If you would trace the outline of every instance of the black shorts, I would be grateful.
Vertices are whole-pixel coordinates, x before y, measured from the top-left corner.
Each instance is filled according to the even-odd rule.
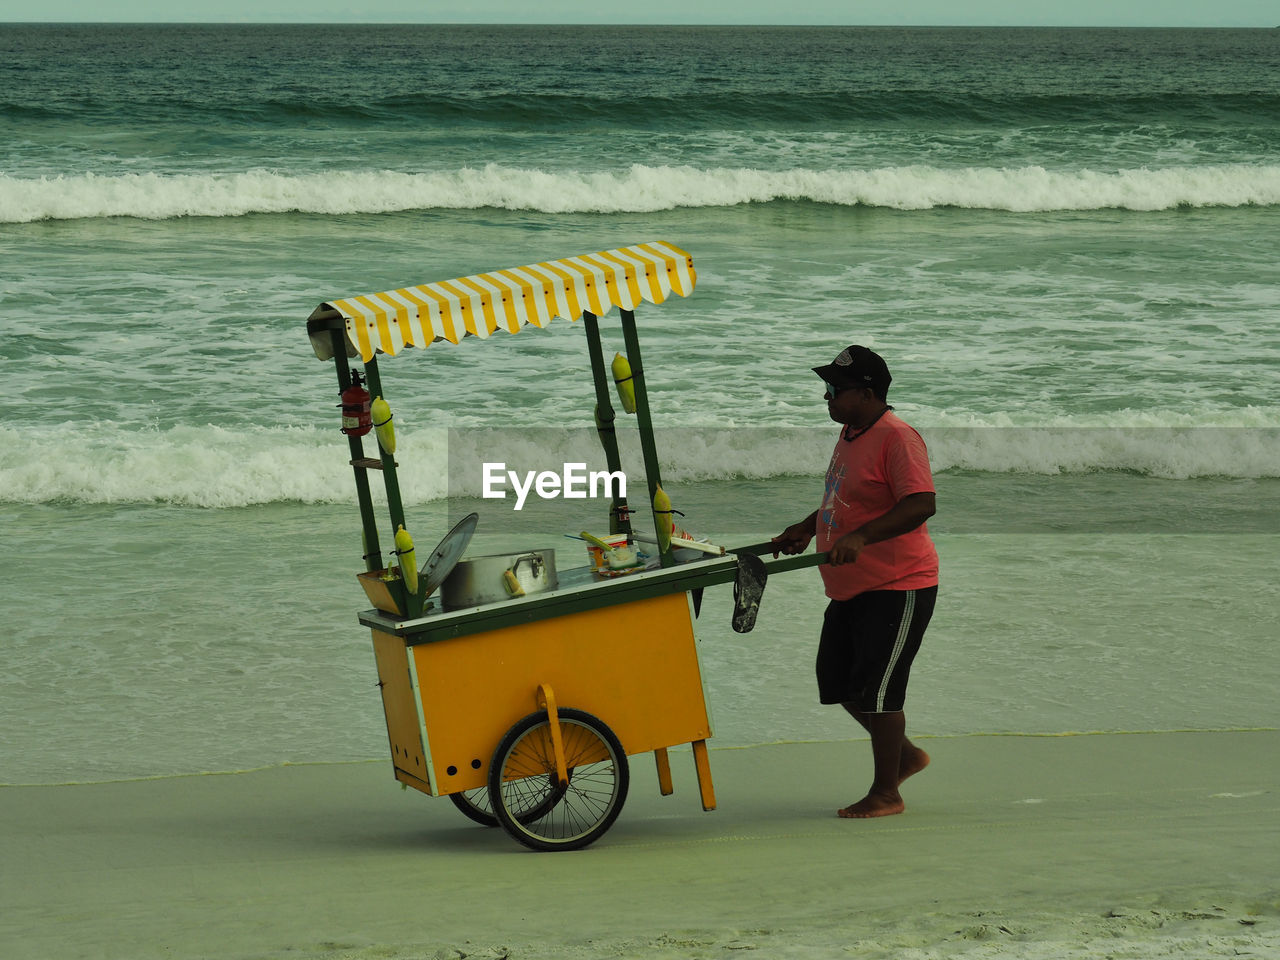
[[[844,601],[832,600],[826,611],[816,664],[820,701],[825,704],[842,703],[864,713],[896,712],[903,709],[910,669],[932,614],[937,594],[937,586],[911,590],[869,591]]]

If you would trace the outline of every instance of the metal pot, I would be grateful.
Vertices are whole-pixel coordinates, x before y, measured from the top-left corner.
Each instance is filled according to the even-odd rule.
[[[527,596],[552,590],[558,585],[554,549],[541,549],[518,553],[467,558],[458,562],[441,586],[440,600],[445,611],[473,607],[512,599],[506,575],[510,570]]]

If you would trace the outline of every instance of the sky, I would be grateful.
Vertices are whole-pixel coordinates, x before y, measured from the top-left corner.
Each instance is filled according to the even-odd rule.
[[[1280,24],[1280,4],[1275,0],[864,0],[695,0],[647,0],[643,3],[624,3],[613,0],[370,0],[358,4],[343,0],[222,0],[201,4],[177,3],[167,0],[0,0],[0,22],[31,21],[94,22],[242,22],[575,23],[941,25],[1274,27]]]

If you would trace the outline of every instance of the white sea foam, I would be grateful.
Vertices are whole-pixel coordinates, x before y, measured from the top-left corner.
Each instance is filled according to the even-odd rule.
[[[303,427],[230,429],[213,425],[140,430],[110,423],[64,424],[52,427],[0,426],[0,502],[165,503],[214,509],[277,502],[346,502],[353,494],[346,444],[331,431]],[[1132,422],[1105,426],[1070,423],[1025,427],[999,423],[1000,418],[968,418],[968,423],[921,424],[936,471],[969,470],[1049,475],[1114,470],[1172,479],[1208,477],[1280,478],[1280,426],[1260,424],[1210,427]],[[404,502],[422,504],[453,496],[480,497],[483,491],[482,462],[503,461],[514,471],[559,470],[564,463],[585,462],[590,470],[604,469],[599,446],[592,431],[526,427],[451,432],[442,428],[402,430],[397,458]],[[664,480],[671,483],[822,474],[829,456],[833,434],[830,428],[770,427],[727,429],[718,426],[663,429],[659,437]],[[644,474],[637,440],[623,434],[623,469],[632,477]]]
[[[491,164],[478,168],[411,173],[382,170],[306,173],[255,170],[238,173],[83,175],[33,179],[0,175],[0,222],[119,217],[162,219],[190,216],[224,217],[258,213],[344,214],[489,207],[557,213],[640,212],[790,200],[911,210],[953,207],[1022,212],[1118,208],[1144,212],[1194,206],[1280,205],[1280,165],[1230,164],[1108,171],[978,167],[949,169],[918,165],[862,170],[710,168],[635,165],[620,171],[546,171]]]
[[[214,425],[177,427],[169,430],[136,430],[109,423],[67,424],[39,429],[0,427],[0,499],[12,502],[148,503],[159,502],[198,507],[221,508],[290,501],[319,503],[351,500],[353,493],[345,443],[326,432],[301,428],[253,428],[232,430]],[[403,478],[405,498],[422,503],[446,496],[444,474],[421,470]],[[436,452],[443,454],[443,438],[435,438],[440,448],[434,450],[430,433],[419,441],[419,461],[429,461]]]
[[[984,416],[942,414],[925,411],[912,419],[926,438],[935,472],[955,469],[1047,475],[1090,472],[1102,470],[1125,471],[1167,479],[1189,479],[1207,477],[1261,478],[1280,477],[1280,409],[1248,407],[1211,417],[1168,411],[1122,410],[1100,415],[1062,416],[1034,425],[1001,414]]]
[[[1238,920],[1206,907],[1202,914],[1154,909],[1136,917],[1076,915],[1037,916],[1030,921],[1024,911],[1005,916],[980,911],[964,916],[948,916],[955,928],[944,934],[918,929],[909,933],[879,932],[862,940],[840,924],[796,925],[785,930],[691,930],[651,937],[609,941],[598,936],[586,945],[468,941],[463,946],[436,950],[436,956],[460,955],[488,959],[518,955],[522,960],[585,960],[605,955],[624,960],[665,960],[718,953],[748,953],[786,960],[825,960],[833,956],[848,955],[905,960],[1100,960],[1113,957],[1128,960],[1214,960],[1241,957],[1275,957],[1280,946],[1280,936],[1250,915]],[[381,944],[369,947],[301,947],[292,949],[299,960],[408,960],[422,956],[422,947]],[[944,922],[941,915],[929,916],[934,923]]]

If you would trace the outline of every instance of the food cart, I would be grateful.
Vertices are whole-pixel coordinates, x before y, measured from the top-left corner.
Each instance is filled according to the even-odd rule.
[[[615,821],[628,794],[628,757],[652,751],[662,794],[673,792],[668,748],[690,743],[703,809],[716,807],[706,742],[713,735],[693,626],[702,589],[735,583],[735,629],[750,629],[767,574],[822,562],[822,554],[761,560],[768,543],[728,550],[680,536],[664,493],[634,312],[641,300],[660,305],[672,292],[688,297],[697,281],[691,256],[669,243],[654,242],[380,293],[324,302],[308,318],[308,332],[317,357],[334,361],[362,524],[365,568],[357,577],[374,607],[358,617],[370,629],[396,780],[432,796],[447,795],[464,814],[483,825],[499,825],[525,846],[541,850],[577,849],[597,840]],[[465,549],[479,519],[472,513],[445,536],[420,569],[397,483],[393,427],[377,356],[394,357],[405,349],[548,326],[557,317],[582,323],[594,379],[595,421],[610,473],[621,471],[610,378],[625,412],[637,416],[649,502],[635,513],[618,491],[610,502],[608,535],[591,566],[557,572],[551,550],[522,550],[505,557],[466,558]],[[371,488],[374,476],[382,479],[394,547],[385,561]],[[601,327],[615,305],[625,351],[607,369]],[[653,515],[652,557],[646,565],[635,551],[645,537],[631,525],[638,513]],[[370,431],[377,437],[372,455],[363,448]]]

